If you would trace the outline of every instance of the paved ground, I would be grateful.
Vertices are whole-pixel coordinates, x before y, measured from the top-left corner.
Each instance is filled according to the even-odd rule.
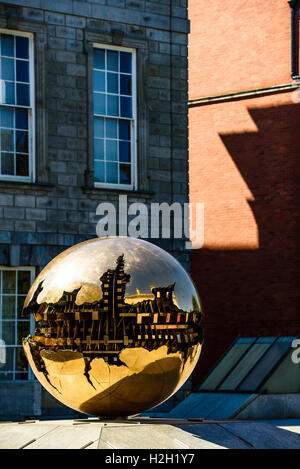
[[[224,448],[241,449],[300,449],[300,420],[256,422],[180,420],[139,418],[123,420],[101,421],[97,419],[75,420],[29,421],[23,422],[0,422],[0,449],[6,449],[147,449],[220,449]]]

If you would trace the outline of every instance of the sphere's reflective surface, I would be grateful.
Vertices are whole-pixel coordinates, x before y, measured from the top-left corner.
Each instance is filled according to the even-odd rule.
[[[74,246],[60,254],[47,265],[35,280],[26,298],[23,313],[34,315],[36,322],[35,334],[24,339],[23,346],[31,367],[43,386],[60,401],[78,411],[100,416],[113,416],[130,415],[144,411],[161,403],[177,391],[193,371],[200,354],[202,338],[200,323],[201,315],[200,302],[195,289],[187,273],[175,259],[163,250],[148,242],[132,238],[98,238]]]

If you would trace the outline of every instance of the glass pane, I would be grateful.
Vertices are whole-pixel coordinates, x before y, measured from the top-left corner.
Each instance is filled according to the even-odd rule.
[[[28,59],[29,57],[29,42],[28,38],[27,38],[16,36],[16,56],[17,58],[21,58]]]
[[[2,319],[15,319],[15,298],[17,297],[10,295],[3,295],[2,298]]]
[[[16,290],[16,271],[14,270],[3,270],[2,273],[3,288],[2,292],[4,293],[11,294],[15,294]]]
[[[21,293],[27,294],[31,283],[31,272],[27,270],[19,270],[17,271],[18,283],[18,291],[17,289],[18,294],[23,294]]]
[[[1,81],[0,95],[0,99],[3,104],[15,104],[15,87],[14,83]]]
[[[10,57],[14,57],[14,36],[11,35],[1,34],[1,55]]]
[[[132,98],[122,97],[121,98],[121,116],[123,117],[127,117],[131,118],[132,116]]]
[[[131,184],[131,166],[127,164],[120,164],[120,183],[123,184]]]
[[[1,123],[1,127],[12,128],[14,127],[14,114],[13,110],[10,109],[6,109],[2,107],[0,109]]]
[[[17,104],[20,105],[29,106],[29,85],[21,84],[18,83],[17,86]]]
[[[12,153],[1,153],[1,174],[6,175],[14,175],[14,154]]]
[[[94,50],[93,63],[93,67],[97,69],[105,69],[105,50],[96,48]]]
[[[17,109],[15,110],[16,116],[16,128],[19,129],[28,129],[28,111],[26,110],[21,109]]]
[[[106,166],[106,182],[109,183],[117,184],[118,182],[118,164],[116,163],[107,163]]]
[[[0,369],[0,381],[9,381],[13,380],[13,373],[7,373],[9,372],[3,373],[1,373],[1,367]]]
[[[119,114],[119,97],[117,96],[111,95],[107,95],[107,114],[110,115],[118,116]]]
[[[106,119],[106,137],[109,138],[117,138],[118,136],[118,121],[115,119]]]
[[[120,154],[119,159],[121,162],[130,162],[130,142],[120,141],[119,144],[119,150]]]
[[[97,159],[103,160],[104,158],[104,140],[102,139],[95,139],[94,142],[94,158]]]
[[[25,82],[28,83],[29,81],[29,62],[27,61],[17,60],[16,63],[16,77],[17,81]]]
[[[104,182],[105,178],[104,171],[104,161],[95,161],[94,164],[94,178],[96,182]]]
[[[120,52],[120,71],[126,73],[131,73],[132,71],[132,54],[127,52]]]
[[[109,51],[108,49],[107,54],[107,70],[114,71],[118,71],[118,51]]]
[[[19,295],[17,298],[17,317],[22,319],[22,316],[21,316],[26,295]]]
[[[23,348],[18,347],[16,350],[16,371],[27,371],[28,369],[28,362],[24,353]]]
[[[105,95],[103,94],[94,93],[94,113],[97,114],[106,114],[105,97]]]
[[[1,150],[4,151],[14,151],[14,131],[12,130],[5,130],[1,129]]]
[[[27,337],[29,335],[30,331],[30,322],[28,321],[18,321],[17,324],[18,343],[18,344],[22,345],[22,339]]]
[[[119,123],[119,138],[122,140],[130,140],[130,124],[128,121],[120,120]]]
[[[17,130],[16,133],[16,152],[27,153],[28,153],[28,132],[24,131],[21,131]]]
[[[20,154],[16,154],[16,175],[23,176],[28,176],[29,174],[29,166],[28,155]]]
[[[13,348],[7,348],[6,346],[5,355],[5,363],[0,363],[0,372],[6,371],[13,370],[13,366],[14,350]]]
[[[118,74],[114,73],[107,73],[107,92],[112,93],[116,93],[116,95],[119,91],[118,80]]]
[[[118,154],[117,141],[115,140],[106,140],[106,160],[115,161],[119,160],[118,159]]]
[[[95,118],[94,123],[94,136],[97,137],[104,137],[104,119],[102,118]]]
[[[123,94],[127,95],[131,95],[132,91],[132,87],[131,85],[132,81],[131,80],[131,76],[121,74],[120,77],[120,89],[121,87],[120,93]]]
[[[26,373],[22,373],[18,372],[16,373],[15,374],[15,379],[16,381],[23,380],[28,380],[28,372]]]
[[[15,321],[2,321],[2,340],[4,340],[5,344],[8,345],[14,345],[15,343]]]
[[[94,71],[93,74],[93,81],[94,91],[106,92],[105,91],[105,72],[98,71]]]
[[[1,78],[4,80],[14,81],[15,80],[14,61],[13,59],[6,58],[2,58],[1,61]]]

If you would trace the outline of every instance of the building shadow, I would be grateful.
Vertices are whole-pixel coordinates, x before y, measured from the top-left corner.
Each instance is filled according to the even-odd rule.
[[[300,331],[300,320],[298,304],[299,280],[299,268],[297,246],[299,229],[299,148],[300,106],[293,104],[277,106],[247,109],[258,129],[258,132],[234,133],[219,136],[253,195],[254,200],[248,202],[253,212],[258,228],[259,244],[257,249],[239,249],[213,250],[205,248],[191,251],[191,269],[192,277],[199,290],[204,307],[205,315],[203,320],[204,334],[204,347],[197,367],[193,375],[194,387],[200,382],[237,336],[256,336],[297,335]]]

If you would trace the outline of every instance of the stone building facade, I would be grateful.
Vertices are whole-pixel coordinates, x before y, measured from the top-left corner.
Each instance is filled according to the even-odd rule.
[[[119,195],[126,195],[128,203],[175,202],[184,203],[188,201],[187,142],[187,35],[189,31],[186,0],[30,0],[0,1],[1,75],[0,105],[1,119],[0,216],[1,319],[2,357],[0,365],[0,414],[7,416],[26,416],[41,415],[42,409],[56,413],[56,404],[45,395],[27,367],[21,347],[21,338],[34,327],[31,323],[20,318],[20,310],[30,283],[43,267],[56,255],[71,245],[96,237],[96,225],[100,217],[95,213],[99,202],[109,202],[118,205]],[[152,241],[171,252],[185,267],[189,267],[189,255],[185,248],[185,239],[152,239]]]
[[[204,247],[192,251],[191,262],[192,276],[199,290],[205,310],[204,326],[204,345],[194,384],[199,383],[238,336],[273,336],[282,335],[297,336],[300,332],[299,307],[299,266],[297,256],[299,217],[299,191],[297,187],[299,176],[299,125],[300,121],[299,66],[299,1],[274,0],[271,5],[255,0],[250,0],[241,4],[234,1],[219,2],[189,1],[189,15],[192,29],[189,38],[189,144],[190,194],[191,202],[204,202]]]

